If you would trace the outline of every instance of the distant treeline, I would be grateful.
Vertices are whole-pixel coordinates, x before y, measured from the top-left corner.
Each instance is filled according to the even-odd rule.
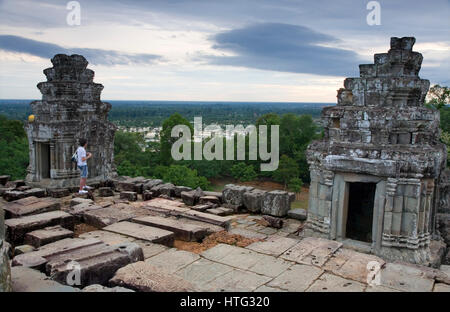
[[[239,124],[253,124],[263,115],[273,112],[280,114],[292,113],[298,115],[310,115],[315,119],[319,117],[321,110],[324,106],[335,105],[331,103],[280,103],[273,102],[269,103],[265,102],[258,103],[254,102],[168,102],[162,101],[158,102],[154,101],[109,101],[112,105],[112,109],[109,114],[109,120],[120,126],[133,127],[147,127],[145,126],[157,127],[162,126],[163,121],[175,113],[179,113],[192,123],[194,117],[202,117],[204,124],[218,123],[223,125],[228,124],[234,125]],[[26,120],[28,115],[32,114],[30,104],[31,100],[0,100],[0,114],[16,120]]]

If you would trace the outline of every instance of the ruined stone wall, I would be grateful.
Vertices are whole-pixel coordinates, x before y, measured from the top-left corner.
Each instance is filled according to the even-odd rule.
[[[48,80],[37,85],[42,94],[42,100],[32,102],[31,106],[35,119],[26,125],[30,149],[30,165],[27,178],[28,182],[40,182],[46,178],[42,168],[42,154],[46,153],[47,143],[50,150],[50,184],[57,187],[76,185],[79,174],[78,169],[71,161],[71,157],[78,146],[78,138],[84,138],[88,139],[88,150],[94,155],[89,161],[89,178],[94,179],[105,179],[115,176],[115,170],[113,166],[114,138],[116,127],[107,120],[111,104],[101,101],[100,96],[104,86],[93,82],[94,72],[87,68],[88,63],[83,56],[58,54],[52,59],[53,67],[43,70]]]
[[[0,292],[11,291],[11,275],[8,254],[8,248],[5,239],[4,211],[0,206]]]
[[[389,258],[407,260],[413,262],[425,262],[427,250],[434,224],[436,186],[439,182],[440,173],[445,168],[446,158],[446,146],[440,142],[439,112],[425,107],[424,102],[429,86],[429,81],[418,76],[423,58],[420,53],[411,51],[416,39],[409,37],[403,38],[391,38],[391,47],[388,53],[374,54],[374,64],[360,64],[360,77],[345,79],[343,88],[338,91],[336,106],[324,108],[322,112],[322,121],[324,128],[324,138],[311,144],[306,152],[311,174],[311,181],[307,227],[312,235],[318,235],[334,239],[345,239],[346,204],[348,205],[348,184],[354,182],[371,182],[376,184],[372,237],[372,250]]]

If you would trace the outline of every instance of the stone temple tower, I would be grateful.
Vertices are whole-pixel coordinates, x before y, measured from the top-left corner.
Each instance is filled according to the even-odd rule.
[[[416,263],[426,263],[429,259],[429,242],[434,230],[437,201],[436,196],[437,185],[446,162],[446,146],[440,142],[439,113],[424,106],[425,97],[429,88],[429,81],[418,76],[423,58],[420,53],[412,51],[415,37],[391,38],[391,47],[388,53],[374,54],[374,64],[360,65],[360,78],[346,78],[343,87],[338,92],[338,105],[323,109],[322,118],[324,129],[324,138],[311,144],[308,149],[307,157],[311,173],[308,216],[305,234],[342,241],[346,245],[393,260],[403,260]]]
[[[93,83],[94,71],[87,69],[88,62],[83,56],[58,54],[51,59],[53,67],[43,70],[48,81],[38,83],[38,87],[42,94],[42,100],[31,102],[34,119],[30,119],[25,127],[28,136],[30,153],[30,163],[26,179],[28,183],[49,187],[64,187],[75,186],[79,184],[79,172],[75,164],[71,162],[71,157],[76,150],[79,138],[86,138],[88,142],[88,151],[94,155],[88,162],[89,170],[89,181],[102,180],[116,175],[113,165],[114,137],[116,126],[107,120],[108,112],[111,108],[111,104],[101,101],[100,96],[104,85]]]

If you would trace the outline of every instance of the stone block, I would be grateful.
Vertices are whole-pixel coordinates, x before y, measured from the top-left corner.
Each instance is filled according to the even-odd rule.
[[[116,190],[122,192],[138,192],[138,187],[133,183],[128,180],[124,181],[122,181],[117,183]]]
[[[50,198],[39,198],[32,196],[4,204],[3,208],[5,212],[5,218],[17,218],[29,215],[58,210],[60,209],[60,203]]]
[[[107,197],[114,196],[114,193],[112,188],[110,187],[100,187],[99,190],[99,196],[102,197]]]
[[[16,267],[11,267],[12,277],[12,291],[17,292],[50,292],[54,293],[59,292],[78,292],[79,289],[61,284],[48,278],[46,275],[36,270],[26,267]]]
[[[70,202],[70,206],[72,207],[81,204],[87,204],[91,205],[94,204],[94,201],[90,199],[80,198],[73,198]]]
[[[343,248],[339,248],[330,258],[329,261],[324,264],[324,269],[344,278],[357,281],[361,283],[367,283],[368,278],[371,274],[374,278],[385,264],[384,260],[374,255],[366,254]]]
[[[60,225],[65,228],[70,230],[74,230],[74,217],[66,212],[60,211],[52,211],[44,213],[17,218],[9,219],[5,221],[7,229],[7,238],[9,242],[15,245],[20,245],[23,241],[26,233],[36,230],[44,228],[49,226]]]
[[[20,255],[23,254],[30,252],[32,252],[36,250],[36,248],[30,245],[19,245],[21,246],[16,246],[14,249],[14,256]]]
[[[145,262],[136,262],[119,269],[114,276],[108,283],[112,286],[125,287],[136,291],[145,292],[179,292],[196,291],[195,287],[190,283],[180,277]]]
[[[136,192],[126,191],[124,191],[120,193],[120,199],[124,199],[130,201],[136,201],[138,200],[138,196]]]
[[[326,239],[311,237],[306,237],[297,244],[282,254],[280,257],[287,260],[299,263],[322,267],[328,260],[343,244],[338,242]]]
[[[221,202],[223,202],[222,197],[222,192],[207,191],[203,191],[205,197],[206,196],[214,196],[218,198]]]
[[[203,196],[199,198],[199,204],[205,204],[209,203],[213,204],[220,205],[220,199],[215,196]]]
[[[233,269],[233,270],[218,277],[210,282],[205,284],[204,286],[208,291],[221,292],[252,292],[263,285],[267,283],[272,278],[265,276],[261,275],[251,272],[237,269]]]
[[[133,218],[150,214],[150,211],[144,208],[133,207],[133,206],[123,203],[119,203],[108,207],[100,209],[96,209],[87,211],[82,214],[84,222],[95,227],[100,228],[113,224],[117,222],[129,220]]]
[[[193,190],[192,188],[184,186],[176,186],[174,187],[173,196],[180,198],[181,196],[181,192],[189,192]]]
[[[9,181],[11,177],[8,175],[1,175],[0,178],[0,185],[4,186]]]
[[[216,278],[233,270],[230,266],[215,262],[210,261],[206,259],[201,258],[196,261],[179,270],[175,274],[178,276],[194,285],[198,291],[209,291],[213,290],[205,286],[210,282],[211,282]]]
[[[267,222],[269,226],[275,228],[275,229],[279,229],[283,227],[283,222],[284,222],[282,218],[279,218],[267,215],[263,215],[263,219]]]
[[[25,236],[24,243],[33,246],[37,248],[46,244],[51,243],[63,239],[68,238],[72,238],[74,234],[73,232],[58,225],[57,226],[47,227],[43,229],[36,230],[28,233]]]
[[[0,196],[4,197],[2,196],[7,192],[15,190],[12,188],[0,187]]]
[[[261,209],[261,213],[279,217],[283,217],[287,215],[287,213],[290,208],[290,202],[288,193],[284,191],[280,191],[276,190],[276,191],[267,192],[264,197],[263,204]]]
[[[192,207],[191,209],[195,210],[196,211],[203,212],[207,210],[207,209],[211,209],[212,207],[212,205],[208,204],[200,204],[202,205],[197,205]]]
[[[146,190],[150,190],[157,185],[162,184],[163,184],[163,181],[159,179],[153,179],[149,181],[145,183],[144,182],[143,188],[144,192]]]
[[[267,286],[272,287],[280,288],[288,291],[295,292],[303,292],[307,290],[313,283],[322,273],[323,271],[317,267],[306,265],[302,265],[296,264],[289,268],[280,275],[268,283]],[[298,277],[301,276],[301,278]]]
[[[99,284],[94,284],[83,288],[82,291],[83,292],[103,292],[107,293],[126,292],[134,292],[133,290],[122,287],[118,287],[118,286],[110,288],[108,287],[103,286]]]
[[[17,180],[13,181],[8,181],[5,185],[5,187],[10,188],[12,188],[17,189],[17,188],[22,186],[26,186],[26,184],[24,180]]]
[[[151,190],[154,194],[156,196],[165,195],[170,197],[174,195],[174,193],[175,185],[171,183],[166,183],[162,184],[159,184],[151,188]]]
[[[234,210],[230,208],[220,207],[216,208],[211,208],[206,210],[207,213],[213,214],[219,216],[227,216],[233,214]]]
[[[155,197],[153,192],[149,190],[145,190],[144,192],[143,190],[142,199],[143,201],[147,201],[150,200]]]
[[[103,230],[120,234],[136,238],[137,239],[151,242],[155,243],[159,243],[168,246],[173,246],[174,238],[175,237],[174,233],[169,231],[158,228],[147,226],[140,224],[124,221],[107,226]]]
[[[175,248],[171,248],[148,259],[144,261],[159,269],[162,269],[170,273],[174,273],[179,270],[200,259],[199,255],[194,253],[182,250],[179,250]]]
[[[425,276],[422,271],[411,266],[405,265],[398,263],[387,263],[385,267],[380,271],[380,285],[402,291],[417,292],[427,292],[432,291],[434,282],[434,280]]]
[[[65,210],[65,212],[67,212],[74,216],[78,222],[85,222],[85,220],[84,216],[86,212],[101,209],[104,207],[98,205],[85,203],[83,203],[71,207]]]
[[[276,235],[271,235],[266,241],[260,242],[256,242],[246,247],[247,248],[254,251],[278,257],[289,249],[298,244],[299,240],[295,239]]]
[[[253,187],[244,186],[240,186],[232,184],[228,184],[227,186],[226,184],[222,194],[224,206],[225,204],[226,206],[234,209],[238,209],[244,206],[244,201],[243,199],[244,193],[250,191],[254,189]]]
[[[141,224],[154,227],[160,228],[175,233],[175,239],[186,241],[197,241],[202,239],[206,236],[207,232],[207,228],[187,223],[182,220],[153,216],[146,216],[132,219],[132,221]]]
[[[51,189],[47,189],[47,192],[50,197],[56,198],[60,198],[68,196],[70,196],[70,190],[66,188],[49,188]]]
[[[246,191],[243,195],[243,204],[246,209],[251,212],[260,212],[263,204],[264,197],[266,193],[266,191],[265,191],[254,189],[254,190],[247,192]]]
[[[364,284],[351,280],[346,279],[327,273],[325,273],[318,278],[307,290],[307,292],[363,292],[366,286]]]
[[[182,193],[181,191],[181,196],[182,200],[186,205],[190,206],[194,206],[196,203],[195,192],[193,191],[187,192],[183,191]]]
[[[288,217],[302,221],[305,221],[307,218],[307,211],[304,209],[298,208],[296,209],[292,209],[288,211]]]
[[[7,202],[18,200],[26,197],[26,195],[25,193],[21,191],[11,190],[12,191],[7,191],[3,193],[3,197]]]
[[[24,197],[28,197],[32,196],[40,198],[48,196],[47,195],[47,193],[45,189],[39,188],[31,188],[25,191],[24,192],[26,196]]]

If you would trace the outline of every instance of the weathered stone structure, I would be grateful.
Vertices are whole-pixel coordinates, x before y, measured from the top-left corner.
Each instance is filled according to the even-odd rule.
[[[418,76],[423,58],[420,53],[412,51],[415,37],[391,38],[391,47],[388,53],[374,54],[374,64],[360,65],[360,78],[346,78],[337,96],[338,100],[337,106],[325,108],[322,112],[325,137],[310,144],[307,156],[311,172],[311,181],[308,216],[305,234],[319,236],[344,242],[388,259],[422,263],[429,261],[429,242],[435,228],[435,217],[437,205],[436,190],[446,162],[446,147],[440,142],[439,113],[424,106],[424,101],[430,82]]]
[[[59,187],[74,186],[79,183],[79,171],[75,164],[71,162],[71,157],[76,150],[79,138],[86,138],[88,142],[88,151],[94,155],[89,161],[89,180],[103,180],[116,176],[113,164],[113,149],[115,125],[107,121],[108,112],[111,108],[111,104],[101,101],[100,97],[103,86],[93,82],[95,72],[87,68],[88,63],[83,56],[58,54],[51,60],[54,67],[43,70],[48,81],[38,83],[38,87],[42,94],[42,100],[32,102],[31,105],[34,117],[29,120],[25,127],[29,139],[30,155],[30,163],[27,176],[27,182],[50,187]]]
[[[0,206],[0,292],[11,291],[11,274],[9,261],[8,252],[9,247],[5,239],[4,211]]]

